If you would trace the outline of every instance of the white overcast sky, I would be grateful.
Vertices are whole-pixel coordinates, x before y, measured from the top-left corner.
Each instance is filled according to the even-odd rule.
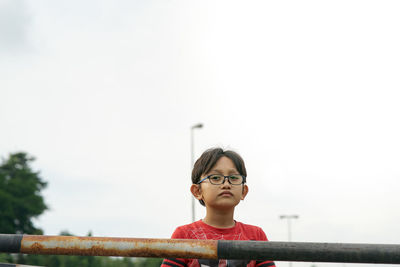
[[[49,184],[43,194],[50,209],[35,222],[49,235],[59,234],[62,229],[84,236],[91,230],[95,236],[110,236],[168,238],[176,227],[190,222],[190,126],[201,121],[205,127],[195,131],[195,157],[207,148],[217,146],[234,149],[242,155],[247,165],[250,194],[238,207],[235,215],[237,220],[262,227],[271,241],[286,241],[288,237],[287,223],[278,217],[283,214],[298,214],[300,218],[292,222],[292,241],[386,243],[399,243],[400,115],[400,1],[182,1],[40,1],[0,0],[0,155],[3,159],[13,152],[24,151],[37,158],[33,166]],[[197,219],[204,217],[204,208],[196,204]],[[320,264],[316,266],[359,266],[348,264]],[[312,263],[295,263],[294,266],[310,266]]]

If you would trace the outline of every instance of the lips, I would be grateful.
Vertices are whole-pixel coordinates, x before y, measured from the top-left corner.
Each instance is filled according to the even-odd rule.
[[[224,191],[220,193],[219,196],[233,196],[233,194],[229,191]]]

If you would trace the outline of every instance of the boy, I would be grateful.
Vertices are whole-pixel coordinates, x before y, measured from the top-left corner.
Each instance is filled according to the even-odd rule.
[[[244,162],[240,155],[235,152],[218,148],[207,149],[196,162],[192,172],[192,185],[190,189],[192,194],[202,205],[206,207],[206,214],[205,218],[190,224],[178,227],[172,235],[172,239],[179,239],[248,240],[267,241],[267,237],[261,228],[254,226],[241,223],[234,220],[234,210],[240,201],[244,199],[248,192],[248,187],[246,184],[246,171]],[[212,267],[223,266],[251,267],[255,266],[260,267],[276,267],[273,261],[224,260],[191,259],[165,259],[160,267],[202,267],[208,266]]]

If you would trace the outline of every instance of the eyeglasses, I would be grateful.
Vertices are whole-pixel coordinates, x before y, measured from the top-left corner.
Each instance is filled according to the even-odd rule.
[[[210,183],[214,185],[220,185],[225,183],[225,179],[228,179],[228,182],[233,185],[237,185],[244,184],[246,181],[246,177],[242,175],[237,174],[233,175],[226,176],[217,174],[212,174],[200,180],[197,184],[199,184],[206,180],[207,179],[209,179]]]

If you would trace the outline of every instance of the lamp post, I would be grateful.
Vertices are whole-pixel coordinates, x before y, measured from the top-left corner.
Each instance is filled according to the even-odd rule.
[[[291,219],[297,219],[300,217],[297,215],[280,215],[280,219],[287,219],[288,225],[288,240],[290,243],[291,239]],[[292,266],[292,262],[289,262],[289,266],[291,267]]]
[[[201,123],[197,123],[199,124],[196,124],[191,127],[191,132],[190,130],[191,136],[191,169],[193,168],[194,164],[194,131],[195,129],[199,129],[203,127],[203,124]],[[195,199],[193,195],[192,197],[192,222],[196,221],[195,220]]]

